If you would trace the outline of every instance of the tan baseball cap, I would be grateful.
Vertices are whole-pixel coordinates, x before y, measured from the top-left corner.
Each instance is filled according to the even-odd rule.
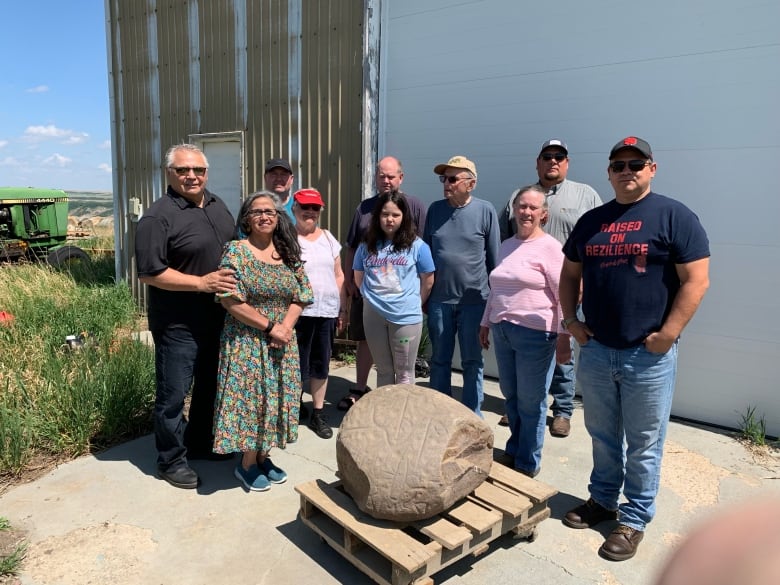
[[[442,175],[448,167],[449,167],[467,170],[473,174],[476,179],[477,175],[477,170],[474,162],[461,155],[456,155],[449,159],[446,163],[438,164],[433,169],[434,173],[438,175]]]

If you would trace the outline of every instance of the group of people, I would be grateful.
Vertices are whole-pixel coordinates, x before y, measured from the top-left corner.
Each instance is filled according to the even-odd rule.
[[[404,176],[400,160],[387,156],[376,167],[376,194],[357,206],[347,237],[343,272],[339,240],[318,225],[325,199],[313,188],[290,193],[293,171],[285,159],[271,159],[265,169],[267,190],[250,195],[242,204],[237,227],[221,200],[205,188],[209,163],[194,145],[177,145],[167,153],[168,192],[150,207],[137,226],[136,249],[139,279],[149,285],[149,322],[156,347],[157,390],[155,425],[159,476],[178,487],[195,488],[199,480],[188,459],[243,454],[234,474],[248,490],[263,491],[286,480],[286,473],[271,462],[269,451],[297,440],[302,388],[311,392],[313,407],[308,426],[321,438],[333,435],[323,412],[331,347],[336,330],[348,328],[357,345],[357,382],[337,404],[346,411],[367,393],[370,367],[376,363],[378,385],[413,383],[425,312],[431,345],[430,388],[452,396],[451,374],[456,338],[463,372],[462,402],[479,417],[483,400],[483,349],[494,346],[510,435],[502,462],[533,478],[540,472],[548,398],[553,394],[551,435],[569,436],[575,389],[574,345],[580,346],[576,379],[594,452],[588,500],[564,516],[566,526],[585,529],[607,520],[619,521],[598,552],[613,561],[632,558],[655,511],[663,443],[671,406],[680,334],[697,309],[708,286],[709,241],[697,217],[685,206],[650,189],[657,166],[648,142],[629,136],[611,148],[607,173],[616,197],[604,205],[592,187],[568,179],[569,148],[561,139],[546,140],[536,158],[537,182],[515,190],[500,215],[492,204],[473,195],[479,178],[475,163],[461,155],[432,168],[442,184],[443,198],[428,206],[400,189]],[[188,423],[184,426],[182,411],[189,385],[194,385]]]

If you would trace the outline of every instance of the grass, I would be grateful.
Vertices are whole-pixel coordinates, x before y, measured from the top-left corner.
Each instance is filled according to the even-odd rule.
[[[762,446],[766,445],[767,441],[766,434],[766,424],[765,417],[757,415],[755,406],[749,405],[741,415],[739,429],[742,439],[755,445]]]
[[[12,314],[14,320],[0,327],[0,478],[20,476],[35,459],[64,459],[106,447],[151,430],[150,414],[154,396],[154,366],[152,350],[128,337],[138,319],[137,308],[128,286],[113,280],[113,258],[99,258],[87,265],[76,264],[71,272],[59,272],[42,265],[25,264],[0,266],[0,309]],[[82,350],[71,350],[65,343],[65,336],[84,334],[86,341]]]
[[[8,542],[5,538],[0,539],[0,577],[4,577],[17,575],[20,569],[21,565],[26,553],[27,544],[24,542],[18,542],[15,534],[12,534],[12,528],[8,520],[4,517],[0,517],[0,535],[8,534]]]

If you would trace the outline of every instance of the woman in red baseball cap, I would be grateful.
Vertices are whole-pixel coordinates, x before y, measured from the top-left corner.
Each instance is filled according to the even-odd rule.
[[[334,434],[323,413],[333,340],[337,329],[343,329],[342,318],[346,312],[344,289],[344,278],[340,257],[341,245],[329,231],[319,227],[320,216],[325,204],[319,191],[311,187],[294,192],[293,212],[305,270],[314,292],[314,302],[306,307],[296,325],[296,329],[300,358],[302,389],[308,389],[312,397],[313,409],[308,425],[319,437],[329,439]],[[301,419],[305,414],[305,408],[301,406]]]

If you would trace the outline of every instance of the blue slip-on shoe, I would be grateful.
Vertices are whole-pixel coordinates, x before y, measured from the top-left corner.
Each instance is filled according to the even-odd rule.
[[[266,457],[260,466],[261,473],[265,475],[270,482],[276,484],[280,484],[286,482],[287,478],[287,474],[280,468],[274,465],[269,457]]]
[[[246,471],[239,462],[234,471],[234,476],[239,479],[246,488],[251,491],[265,491],[269,490],[271,486],[268,477],[259,469],[257,465],[253,465]]]

